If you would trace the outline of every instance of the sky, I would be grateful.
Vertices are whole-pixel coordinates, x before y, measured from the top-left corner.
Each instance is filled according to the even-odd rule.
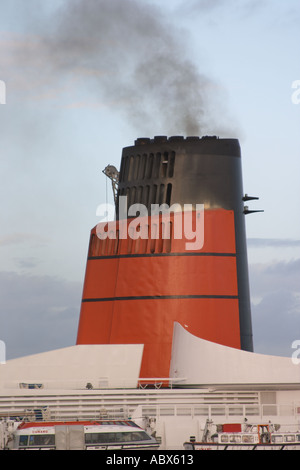
[[[265,212],[246,216],[251,301],[255,352],[289,357],[293,354],[292,343],[300,338],[300,131],[300,95],[293,86],[300,78],[298,45],[300,41],[300,6],[298,0],[152,0],[0,0],[0,83],[5,83],[5,105],[0,94],[0,196],[0,340],[5,342],[8,359],[75,345],[90,231],[99,221],[96,215],[98,204],[113,202],[111,187],[102,172],[108,163],[119,168],[122,147],[133,145],[136,138],[160,135],[215,135],[240,139],[241,144],[244,192],[260,198],[248,206]]]

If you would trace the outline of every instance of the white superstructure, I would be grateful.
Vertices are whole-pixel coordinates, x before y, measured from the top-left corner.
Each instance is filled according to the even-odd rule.
[[[139,375],[144,345],[80,345],[12,360],[0,365],[0,418],[28,419],[63,420],[77,419],[81,420],[118,417],[131,418],[159,440],[162,449],[183,449],[183,444],[193,435],[197,440],[201,439],[208,418],[221,423],[252,422],[257,424],[270,422],[280,425],[282,431],[300,431],[300,366],[293,364],[291,359],[256,354],[225,347],[196,338],[179,325],[175,323],[170,378],[141,379]]]

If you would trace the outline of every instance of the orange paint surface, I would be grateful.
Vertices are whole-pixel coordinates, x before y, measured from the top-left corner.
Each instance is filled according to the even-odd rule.
[[[231,347],[240,348],[239,312],[235,250],[234,221],[233,211],[214,210],[205,212],[205,235],[203,248],[194,253],[185,251],[185,240],[171,240],[170,244],[162,245],[158,239],[154,250],[150,240],[135,246],[132,240],[110,241],[109,245],[96,237],[94,228],[92,234],[83,293],[83,300],[78,330],[77,344],[144,344],[144,352],[140,377],[168,377],[170,364],[174,321],[178,322],[193,334],[204,339]]]

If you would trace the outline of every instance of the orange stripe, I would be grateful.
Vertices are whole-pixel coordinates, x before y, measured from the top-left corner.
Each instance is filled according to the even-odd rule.
[[[237,296],[236,261],[235,257],[202,257],[198,260],[193,257],[170,256],[161,258],[123,258],[119,261],[115,259],[88,260],[87,273],[83,298],[99,298],[120,297],[182,295],[228,295]]]

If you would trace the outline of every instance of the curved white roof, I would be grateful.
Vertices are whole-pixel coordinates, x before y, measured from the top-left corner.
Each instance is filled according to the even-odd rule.
[[[283,384],[287,385],[296,384],[300,385],[300,365],[294,364],[291,358],[264,355],[243,351],[207,341],[195,336],[190,333],[178,323],[174,324],[172,355],[170,370],[170,377],[180,377],[184,378],[184,383],[189,385],[194,384],[223,384]]]

